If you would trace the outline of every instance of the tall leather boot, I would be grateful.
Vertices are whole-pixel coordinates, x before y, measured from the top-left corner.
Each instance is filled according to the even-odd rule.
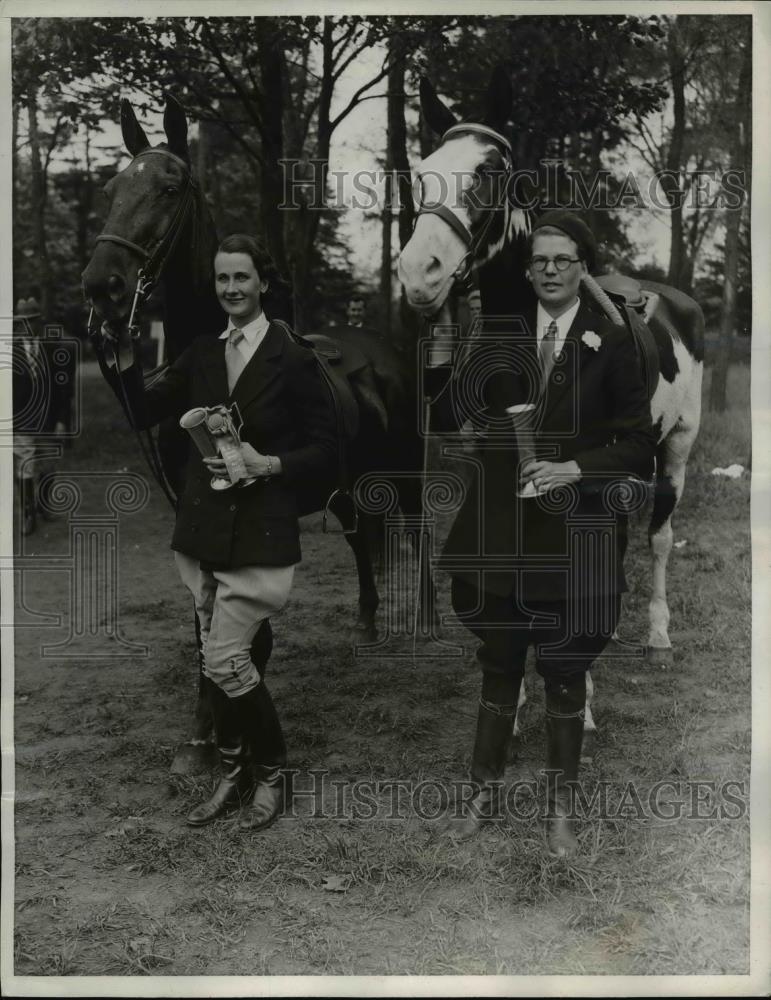
[[[211,797],[191,811],[187,818],[188,825],[197,826],[207,825],[220,816],[241,806],[251,794],[252,782],[247,763],[247,749],[239,715],[235,705],[236,699],[232,699],[210,679],[206,678],[220,759],[222,774],[218,785]]]
[[[459,840],[465,840],[476,834],[484,823],[500,817],[500,786],[504,776],[511,738],[518,694],[518,686],[512,704],[500,705],[480,697],[476,733],[470,772],[471,779],[479,784],[479,789],[465,805],[464,816],[451,816],[446,825],[444,832]]]
[[[577,782],[583,736],[586,690],[585,672],[564,679],[547,682],[546,701],[547,769],[554,773],[547,775],[547,838],[549,854],[554,857],[570,858],[576,854],[579,847],[570,816],[573,803],[570,783]]]
[[[273,824],[281,813],[288,796],[286,768],[286,746],[277,711],[263,679],[256,687],[234,700],[241,722],[241,728],[247,740],[253,765],[254,781],[254,792],[250,806],[243,811],[238,825],[245,829],[256,830],[265,828]]]
[[[21,532],[23,536],[29,536],[35,531],[37,524],[36,516],[35,485],[34,479],[28,478],[23,478],[19,480],[21,508]]]

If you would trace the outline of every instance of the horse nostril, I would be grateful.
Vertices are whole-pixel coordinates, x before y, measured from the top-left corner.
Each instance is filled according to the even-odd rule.
[[[113,300],[116,301],[123,297],[126,287],[124,279],[118,274],[112,274],[109,278],[107,284],[108,293]]]
[[[438,276],[438,272],[442,272],[442,265],[439,259],[432,255],[426,267],[426,277],[430,278]]]

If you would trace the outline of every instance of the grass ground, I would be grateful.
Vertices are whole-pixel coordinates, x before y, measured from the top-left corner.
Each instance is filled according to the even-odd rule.
[[[288,609],[275,623],[276,645],[268,679],[283,718],[299,788],[310,789],[312,768],[328,772],[321,799],[329,817],[319,817],[310,796],[299,797],[296,812],[261,834],[242,833],[231,819],[197,831],[184,825],[184,815],[209,787],[210,777],[169,780],[168,765],[176,745],[187,733],[195,681],[189,607],[167,549],[171,520],[155,488],[145,511],[120,518],[118,586],[121,636],[148,646],[148,656],[117,656],[115,639],[85,636],[82,656],[41,655],[41,646],[67,638],[69,579],[62,572],[28,570],[17,587],[16,678],[16,853],[15,972],[20,975],[527,974],[741,974],[749,967],[749,892],[750,628],[749,476],[734,481],[710,476],[712,467],[746,462],[749,454],[749,368],[737,365],[731,372],[728,414],[705,414],[677,521],[669,581],[675,666],[665,673],[639,659],[608,658],[594,670],[598,735],[594,756],[583,772],[589,790],[605,787],[616,814],[582,823],[580,856],[570,864],[545,857],[539,818],[528,814],[534,793],[523,785],[518,802],[525,819],[508,818],[466,844],[454,845],[406,804],[404,818],[388,819],[391,798],[382,781],[455,781],[466,776],[480,679],[470,664],[473,644],[457,625],[445,637],[467,646],[464,657],[432,655],[413,664],[410,658],[353,656],[347,639],[356,597],[352,558],[339,537],[322,535],[317,517],[304,521],[304,557]],[[89,376],[86,385],[87,430],[61,465],[82,479],[87,501],[100,504],[104,482],[86,474],[144,469],[102,382]],[[692,795],[693,782],[733,783],[734,805],[716,793],[724,817],[663,819],[640,812],[624,789],[631,780],[641,796],[664,780],[674,782],[674,795]],[[628,559],[630,592],[625,599],[621,638],[644,641],[649,583],[644,519],[639,517]],[[518,761],[506,775],[509,781],[534,781],[543,759],[543,698],[533,676]],[[27,540],[26,554],[44,557],[67,552],[68,526],[63,517]],[[345,799],[353,782],[381,783],[374,819]],[[62,627],[39,627],[36,614],[63,612]],[[427,813],[436,801],[437,787],[427,784],[420,803]],[[447,581],[440,579],[440,609],[449,612]]]

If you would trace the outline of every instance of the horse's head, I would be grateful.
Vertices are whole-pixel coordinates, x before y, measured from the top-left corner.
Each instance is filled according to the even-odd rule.
[[[433,131],[443,137],[440,146],[419,165],[415,174],[420,193],[420,206],[413,235],[403,249],[399,261],[399,275],[410,306],[423,313],[432,315],[443,305],[455,280],[466,276],[470,268],[479,268],[496,256],[514,233],[527,234],[528,222],[525,213],[513,205],[513,167],[511,147],[502,132],[510,112],[512,101],[511,85],[506,73],[499,69],[494,72],[486,96],[486,109],[478,120],[460,123],[439,98],[428,80],[421,80],[420,95],[424,118]]]
[[[152,148],[127,99],[121,102],[121,128],[126,147],[133,158],[130,164],[106,184],[105,192],[109,200],[108,216],[92,257],[82,276],[85,295],[96,313],[116,332],[126,326],[139,279],[149,287],[157,280],[195,206],[194,183],[191,174],[187,141],[187,124],[184,110],[173,97],[168,96],[164,115],[164,126],[167,142]]]

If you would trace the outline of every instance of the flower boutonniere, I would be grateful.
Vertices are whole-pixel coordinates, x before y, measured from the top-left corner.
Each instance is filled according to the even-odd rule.
[[[598,351],[601,345],[602,341],[599,335],[593,331],[587,330],[582,335],[581,339],[584,344],[595,351]]]

